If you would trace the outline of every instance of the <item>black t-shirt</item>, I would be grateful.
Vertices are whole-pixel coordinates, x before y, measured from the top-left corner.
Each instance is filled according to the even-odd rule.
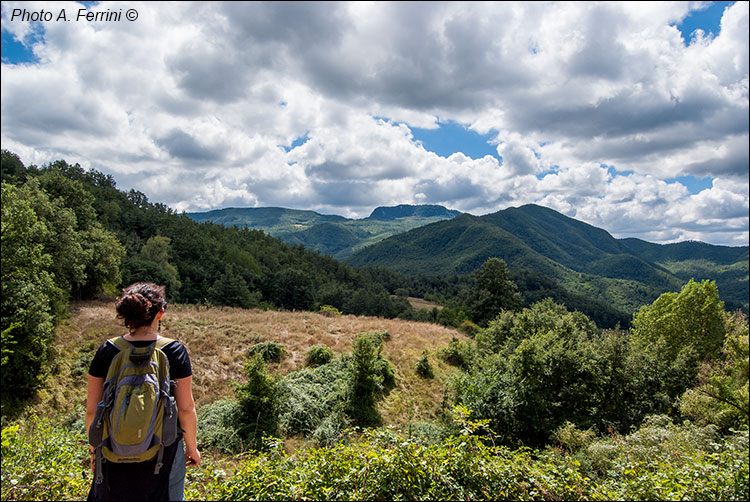
[[[175,340],[162,347],[162,350],[165,354],[169,362],[170,374],[170,379],[175,380],[188,377],[192,375],[192,369],[190,359],[186,347],[180,342]],[[89,370],[89,374],[95,377],[106,378],[110,364],[119,350],[113,343],[105,342],[98,349],[91,363]],[[154,340],[139,340],[129,342],[138,347],[146,347]]]

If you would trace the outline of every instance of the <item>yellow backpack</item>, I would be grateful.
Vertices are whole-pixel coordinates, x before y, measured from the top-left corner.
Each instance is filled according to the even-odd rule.
[[[174,340],[161,337],[146,347],[137,347],[122,337],[107,340],[120,350],[110,364],[105,382],[102,400],[98,405],[94,419],[89,429],[89,443],[96,448],[95,462],[96,483],[101,483],[103,479],[101,464],[103,458],[116,463],[131,463],[148,461],[158,455],[154,474],[158,474],[161,467],[164,448],[174,443],[178,435],[177,412],[173,391],[175,382],[169,378],[169,361],[161,349]]]

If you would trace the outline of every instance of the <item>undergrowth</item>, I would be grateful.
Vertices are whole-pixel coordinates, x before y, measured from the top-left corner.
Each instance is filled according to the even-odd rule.
[[[661,416],[651,420],[632,435],[595,439],[589,437],[574,456],[563,449],[538,451],[525,448],[514,450],[492,444],[492,435],[481,422],[470,422],[467,414],[456,414],[458,432],[441,442],[421,441],[419,437],[404,437],[390,428],[347,430],[342,441],[330,446],[300,450],[289,456],[278,439],[266,438],[266,453],[247,452],[233,456],[206,456],[200,467],[188,470],[186,493],[188,499],[216,500],[301,499],[326,500],[506,499],[522,500],[748,500],[748,431],[721,438],[687,424],[676,426]],[[48,418],[31,417],[2,429],[2,500],[80,500],[86,497],[91,480],[85,437],[80,427],[69,429]],[[581,451],[595,452],[605,459],[597,466],[582,463]]]

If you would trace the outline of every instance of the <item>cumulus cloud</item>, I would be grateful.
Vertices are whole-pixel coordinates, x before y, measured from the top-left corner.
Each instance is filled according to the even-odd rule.
[[[2,2],[2,29],[31,48],[39,62],[2,65],[2,145],[37,165],[61,158],[112,174],[123,188],[135,188],[182,211],[234,206],[281,206],[313,209],[350,216],[366,216],[377,204],[438,203],[477,215],[534,201],[609,230],[618,237],[635,236],[661,242],[692,238],[733,245],[748,245],[748,3],[736,2],[724,11],[720,32],[712,38],[698,31],[686,41],[676,27],[697,5],[686,2],[631,3],[559,2],[351,2],[101,3],[91,10],[137,9],[137,22],[70,22],[26,23],[9,20],[12,8],[67,10],[69,18],[83,6],[76,2]],[[445,158],[427,150],[412,136],[410,127],[430,128],[451,120],[491,136],[502,162],[494,158],[472,159],[460,152]],[[713,179],[713,187],[693,195],[673,178],[689,175]],[[291,149],[292,142],[304,136],[306,142]]]

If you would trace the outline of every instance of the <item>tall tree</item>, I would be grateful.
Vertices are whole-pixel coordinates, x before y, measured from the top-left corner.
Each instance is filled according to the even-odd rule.
[[[475,285],[469,293],[466,305],[472,320],[478,324],[484,325],[504,310],[517,310],[523,303],[515,285],[508,277],[508,269],[506,263],[498,258],[489,258],[475,274]]]
[[[29,202],[23,199],[15,187],[2,182],[2,239],[1,243],[2,257],[2,298],[1,302],[2,362],[3,414],[9,405],[13,406],[20,400],[30,397],[41,383],[48,358],[53,332],[53,300],[60,296],[60,290],[55,286],[53,276],[49,271],[52,260],[50,255],[45,252],[44,245],[49,235],[49,231],[45,223],[37,217]]]

